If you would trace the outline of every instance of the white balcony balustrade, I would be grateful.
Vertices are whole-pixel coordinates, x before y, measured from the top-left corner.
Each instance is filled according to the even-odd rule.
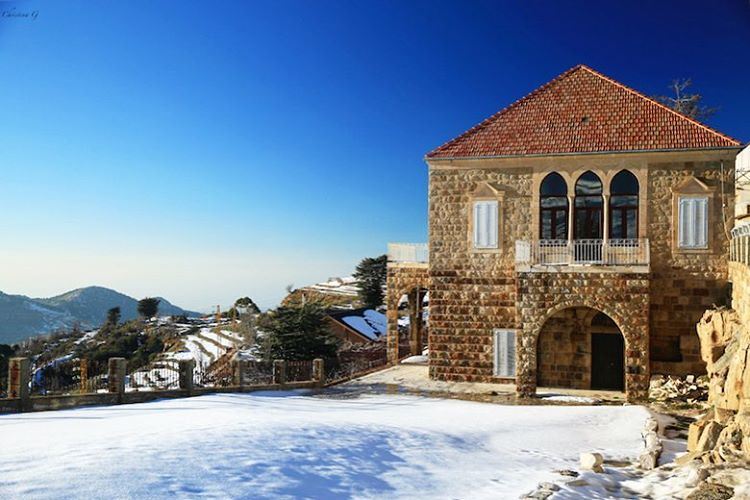
[[[388,262],[395,263],[414,263],[421,264],[429,262],[429,249],[427,243],[389,243],[387,255],[388,257]]]
[[[555,240],[516,241],[516,264],[522,266],[649,266],[650,260],[649,239],[642,239],[611,239],[606,241],[601,239]]]

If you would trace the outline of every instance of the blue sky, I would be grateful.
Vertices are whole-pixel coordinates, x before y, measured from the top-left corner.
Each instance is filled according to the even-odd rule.
[[[427,178],[423,154],[574,65],[582,62],[647,94],[664,93],[671,79],[690,76],[708,104],[722,108],[709,124],[743,141],[750,140],[750,65],[750,4],[746,0],[707,2],[646,2],[236,1],[198,2],[157,0],[80,2],[0,1],[0,177],[1,291],[44,297],[89,284],[108,286],[136,296],[160,294],[182,306],[203,310],[248,294],[266,307],[276,304],[288,284],[300,286],[350,272],[362,257],[383,254],[387,241],[426,241]],[[1,15],[36,12],[36,19]]]

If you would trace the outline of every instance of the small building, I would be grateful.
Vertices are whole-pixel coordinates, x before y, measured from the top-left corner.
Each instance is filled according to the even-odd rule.
[[[424,294],[429,291],[429,373],[432,378],[449,381],[515,382],[519,395],[533,395],[538,385],[586,389],[624,389],[631,401],[647,397],[650,373],[683,374],[703,371],[695,325],[708,306],[727,302],[728,229],[733,226],[735,159],[741,148],[740,142],[677,112],[587,66],[576,66],[426,155],[429,177],[429,242],[425,244],[390,244],[387,283],[388,350],[391,361],[398,360],[398,306],[404,295],[410,299],[415,317]],[[413,354],[418,354],[420,326],[412,322]]]
[[[387,332],[386,315],[373,309],[363,308],[351,310],[335,310],[329,311],[327,318],[330,331],[336,336],[342,340],[354,344],[359,344],[372,342],[385,341]]]

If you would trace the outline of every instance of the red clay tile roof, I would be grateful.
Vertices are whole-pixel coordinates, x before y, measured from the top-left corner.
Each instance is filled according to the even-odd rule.
[[[584,65],[580,65],[571,69],[457,137],[427,154],[427,158],[458,158],[626,151],[703,149],[740,147],[740,142],[699,123]]]

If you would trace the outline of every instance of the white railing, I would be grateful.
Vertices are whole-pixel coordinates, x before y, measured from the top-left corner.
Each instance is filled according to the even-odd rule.
[[[388,243],[388,262],[401,263],[425,263],[429,262],[429,251],[427,243]]]
[[[590,265],[623,266],[641,266],[650,264],[650,252],[648,239],[613,239],[605,241],[600,239],[556,240],[516,241],[516,264],[555,266]]]
[[[736,227],[731,230],[730,251],[730,261],[742,263],[746,265],[750,265],[750,224],[747,223]]]

